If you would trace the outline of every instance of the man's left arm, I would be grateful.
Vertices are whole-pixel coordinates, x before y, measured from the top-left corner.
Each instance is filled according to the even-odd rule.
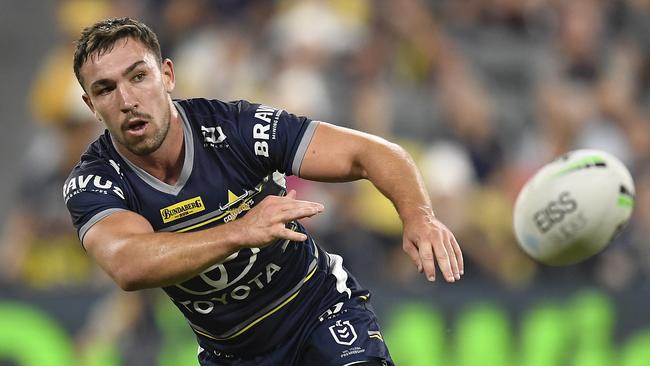
[[[411,156],[400,146],[373,135],[321,122],[316,129],[301,164],[299,176],[305,179],[329,182],[339,182],[363,179],[368,179],[394,204],[403,224],[403,248],[417,267],[431,281],[435,280],[436,273],[435,266],[436,261],[447,282],[455,282],[465,272],[461,250],[452,232],[436,218],[433,212],[430,199],[420,174]]]

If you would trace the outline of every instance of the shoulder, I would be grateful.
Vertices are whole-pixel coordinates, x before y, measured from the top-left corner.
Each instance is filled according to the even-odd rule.
[[[259,105],[245,100],[227,101],[223,101],[215,99],[197,98],[191,98],[193,99],[174,100],[174,102],[177,106],[181,107],[182,111],[189,115],[211,115],[232,116],[236,116],[251,110],[255,110]]]
[[[80,172],[90,172],[100,170],[108,170],[118,175],[121,175],[121,171],[119,163],[121,159],[112,144],[110,136],[107,131],[91,144],[81,157],[80,161],[75,168],[73,168],[71,175]]]
[[[112,146],[107,132],[92,143],[81,157],[80,162],[72,169],[65,182],[63,188],[63,194],[66,201],[73,196],[83,191],[94,190],[111,190],[121,192],[119,188],[122,184],[123,176],[121,160]]]
[[[245,100],[223,101],[215,99],[193,98],[194,99],[174,100],[175,105],[181,114],[183,114],[190,123],[194,124],[198,123],[202,125],[227,122],[238,122],[244,119],[252,118],[261,105],[257,103],[253,103]]]

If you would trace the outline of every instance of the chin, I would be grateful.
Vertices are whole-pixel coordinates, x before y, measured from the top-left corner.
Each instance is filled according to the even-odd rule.
[[[126,147],[134,154],[140,156],[145,156],[150,154],[156,151],[159,147],[160,146],[151,147],[153,146],[128,146],[130,147]]]

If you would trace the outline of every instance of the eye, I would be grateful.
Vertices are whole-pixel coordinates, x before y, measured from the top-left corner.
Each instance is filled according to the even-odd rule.
[[[138,82],[143,81],[145,77],[145,73],[143,72],[141,72],[137,74],[132,78],[133,81]]]
[[[96,91],[96,95],[105,95],[109,94],[112,90],[113,88],[108,87],[104,87]]]

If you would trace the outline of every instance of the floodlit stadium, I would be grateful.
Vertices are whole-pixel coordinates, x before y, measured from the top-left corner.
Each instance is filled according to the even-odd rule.
[[[336,363],[345,366],[371,350],[353,345],[356,340],[385,343],[396,366],[631,366],[650,365],[650,87],[650,0],[278,0],[244,1],[4,0],[0,17],[1,72],[0,101],[5,132],[0,136],[3,176],[0,197],[0,366],[166,366],[197,365],[197,337],[216,347],[256,337],[283,344],[268,332],[289,336],[281,320],[310,315],[314,323],[345,317],[356,309],[335,301],[320,311],[298,306],[314,281],[328,282],[342,296],[357,297],[359,309],[369,301],[382,329],[363,329],[344,318],[318,333],[300,330],[295,337],[315,334],[342,349]],[[198,97],[223,101],[248,100],[237,107],[250,115],[250,133],[237,145],[234,129],[224,121],[210,121],[189,102],[175,102],[184,123],[181,134],[197,129],[198,140],[178,138],[187,148],[206,149],[218,157],[236,149],[237,162],[273,158],[278,151],[275,141],[291,138],[279,164],[287,167],[287,177],[271,173],[259,183],[251,178],[267,165],[231,169],[243,187],[220,187],[209,195],[189,195],[137,213],[161,219],[151,228],[168,233],[195,232],[238,221],[255,210],[259,197],[296,191],[297,198],[325,206],[285,226],[289,236],[309,231],[308,254],[290,251],[306,239],[274,241],[274,249],[299,258],[290,263],[280,262],[262,249],[249,246],[202,267],[184,280],[155,287],[118,281],[119,271],[93,260],[102,250],[79,243],[95,225],[120,210],[107,206],[88,217],[78,211],[91,203],[69,201],[79,194],[90,193],[126,200],[139,208],[152,187],[173,195],[180,191],[133,165],[111,159],[105,168],[111,179],[90,170],[68,177],[82,155],[105,129],[106,109],[98,108],[100,97],[117,90],[125,103],[130,94],[103,78],[86,97],[73,71],[73,56],[82,30],[98,20],[125,16],[143,21],[157,34],[165,69],[173,66],[175,85],[170,95],[175,101]],[[533,260],[518,244],[513,225],[514,204],[521,189],[538,170],[569,150],[605,151],[618,159],[630,173],[634,183],[613,194],[625,211],[626,226],[606,228],[618,234],[572,265],[550,266]],[[436,282],[427,281],[403,243],[403,226],[393,204],[368,180],[331,184],[297,177],[318,121],[373,134],[400,145],[413,157],[436,218],[452,231],[463,253],[463,278],[445,281],[436,258]],[[552,201],[525,212],[542,212],[521,226],[545,234],[577,209],[578,188],[569,195],[560,189]],[[300,365],[300,361],[270,361],[250,347],[250,353],[211,350],[214,364],[240,358],[251,364]],[[151,127],[148,115],[135,113],[124,121],[134,141]],[[563,174],[603,163],[592,155],[562,169]],[[218,313],[229,328],[217,336],[218,319],[205,326],[202,315]],[[118,182],[131,171],[150,184],[139,187]],[[333,167],[345,140],[326,145]],[[212,159],[192,155],[187,161],[213,169]],[[83,61],[94,63],[114,54],[111,47]],[[370,294],[349,288],[348,270]],[[408,194],[401,186],[414,183],[394,178],[391,190]],[[541,241],[527,236],[527,250],[532,254]],[[375,159],[373,165],[386,172],[393,165]],[[284,277],[297,262],[305,272]],[[244,302],[258,306],[238,316]],[[102,144],[124,144],[124,140],[105,138]],[[180,182],[191,176],[179,168]],[[303,338],[289,342],[305,347]]]

